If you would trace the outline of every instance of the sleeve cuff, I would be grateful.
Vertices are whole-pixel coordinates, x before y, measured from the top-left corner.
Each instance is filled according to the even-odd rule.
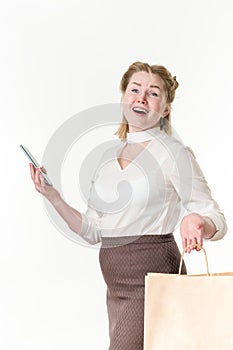
[[[207,239],[204,240],[209,241],[216,241],[222,239],[225,235],[227,231],[227,227],[225,219],[220,220],[222,219],[219,218],[211,215],[204,215],[210,218],[212,220],[216,227],[216,232],[211,238]]]
[[[81,217],[82,221],[81,225],[81,229],[79,233],[82,238],[89,243],[93,245],[98,243],[102,240],[101,239],[100,229],[96,223],[97,222],[92,222],[88,216],[82,213],[81,212]]]

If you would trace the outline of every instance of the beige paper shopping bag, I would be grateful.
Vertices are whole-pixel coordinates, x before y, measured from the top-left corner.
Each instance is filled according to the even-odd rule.
[[[145,284],[145,318],[144,341],[144,350],[233,350],[233,272],[209,274],[207,257],[206,257],[207,273],[206,275],[180,275],[184,252],[182,253],[180,268],[178,274],[147,273]],[[207,253],[202,249],[205,254]]]

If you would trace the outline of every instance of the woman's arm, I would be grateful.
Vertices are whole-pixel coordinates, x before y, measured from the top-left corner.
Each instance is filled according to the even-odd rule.
[[[43,177],[40,173],[40,170],[35,168],[30,162],[30,167],[31,177],[34,183],[36,190],[41,193],[44,197],[48,199],[50,203],[51,203],[58,213],[64,220],[67,224],[71,230],[79,234],[81,232],[82,222],[82,217],[81,213],[67,204],[62,198],[59,192],[52,186],[48,186],[45,182]],[[46,173],[45,168],[41,167],[42,171]]]
[[[172,182],[179,196],[184,207],[185,207],[189,214],[182,219],[180,227],[180,231],[182,239],[183,247],[185,249],[189,246],[193,246],[196,244],[202,246],[203,239],[210,240],[217,240],[222,238],[226,233],[227,229],[226,220],[217,203],[212,197],[211,193],[206,180],[191,149],[182,145],[175,158],[176,171],[174,171],[171,177]],[[186,251],[190,252],[191,248]]]
[[[52,186],[46,184],[43,177],[40,173],[39,169],[34,168],[34,167],[30,162],[31,177],[34,183],[36,190],[42,194],[53,206],[71,230],[80,235],[84,240],[93,245],[99,243],[101,240],[101,230],[98,223],[98,216],[95,210],[89,206],[86,214],[81,213],[66,203],[62,198],[59,192]],[[41,170],[46,173],[45,167],[42,167]]]

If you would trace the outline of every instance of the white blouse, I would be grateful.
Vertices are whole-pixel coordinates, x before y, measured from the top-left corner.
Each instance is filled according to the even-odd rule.
[[[217,240],[222,238],[227,230],[225,218],[216,202],[212,197],[208,185],[191,149],[175,138],[166,134],[157,127],[139,132],[127,133],[127,144],[133,143],[138,155],[123,170],[117,159],[125,143],[120,140],[117,146],[109,149],[104,154],[92,180],[86,213],[82,213],[81,237],[93,245],[100,242],[102,237],[114,237],[135,236],[149,234],[165,234],[174,232],[184,215],[193,212],[209,217],[215,224],[217,232],[210,240]],[[150,140],[146,147],[141,146],[140,142]]]

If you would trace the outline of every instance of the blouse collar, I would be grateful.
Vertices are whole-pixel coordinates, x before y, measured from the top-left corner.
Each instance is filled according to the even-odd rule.
[[[154,139],[156,135],[160,132],[160,127],[155,127],[141,131],[133,132],[127,132],[127,135],[126,142],[131,143],[138,143],[153,139]]]

